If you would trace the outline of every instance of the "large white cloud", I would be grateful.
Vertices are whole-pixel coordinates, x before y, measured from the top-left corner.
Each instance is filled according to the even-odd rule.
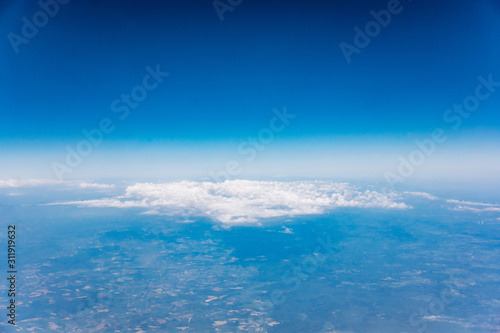
[[[300,181],[288,182],[266,181],[231,180],[220,183],[184,181],[165,183],[140,183],[127,187],[124,195],[120,196],[95,200],[77,201],[58,203],[91,207],[113,207],[124,208],[137,207],[146,208],[148,213],[173,213],[186,212],[208,216],[213,219],[225,223],[236,223],[255,222],[265,218],[280,217],[313,214],[320,214],[337,207],[351,207],[400,209],[409,208],[405,203],[397,202],[398,196],[395,192],[382,193],[371,190],[361,190],[354,186],[346,183],[336,183],[324,181]]]

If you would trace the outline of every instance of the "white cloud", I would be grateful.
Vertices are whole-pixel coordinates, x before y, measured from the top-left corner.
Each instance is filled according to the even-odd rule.
[[[447,199],[446,202],[460,204],[472,206],[483,206],[496,207],[500,207],[500,204],[483,203],[479,202],[463,201],[456,200],[452,199]]]
[[[406,191],[403,193],[415,196],[417,196],[429,199],[430,200],[438,200],[439,198],[428,193],[424,192],[412,192]]]
[[[447,199],[446,202],[454,204],[456,204],[456,207],[453,207],[452,210],[461,211],[485,212],[500,212],[500,204],[484,203],[480,202],[462,201],[451,199]]]
[[[90,188],[101,189],[105,189],[114,188],[114,185],[110,184],[101,184],[95,183],[79,182],[78,185],[79,187],[84,188]]]
[[[292,230],[293,229],[288,228],[284,226],[281,227],[285,229],[282,231],[278,231],[281,233],[290,234],[294,234]]]
[[[372,208],[401,209],[408,208],[406,204],[394,201],[399,197],[393,192],[385,194],[369,190],[360,191],[357,187],[344,183],[337,183],[322,181],[303,181],[287,182],[265,181],[232,180],[221,183],[185,181],[156,184],[152,183],[138,183],[127,188],[124,196],[93,200],[65,202],[56,204],[76,205],[91,207],[108,207],[127,208],[136,207],[145,208],[150,211],[173,214],[184,213],[204,215],[224,223],[236,223],[255,222],[261,219],[274,217],[319,214],[338,207],[349,207]]]
[[[49,185],[62,184],[63,182],[64,181],[49,179],[9,179],[7,180],[0,180],[0,188],[12,188],[29,187],[45,185]]]
[[[80,181],[66,181],[51,179],[9,179],[7,180],[0,180],[0,188],[20,188],[40,186],[55,185],[59,185],[71,187],[75,187],[97,189],[104,189],[113,188],[114,185],[91,183]]]
[[[500,207],[494,207],[478,208],[467,206],[460,206],[461,205],[458,206],[451,209],[453,210],[460,211],[464,211],[483,212],[500,212]]]
[[[17,192],[13,192],[6,194],[9,196],[19,196],[23,195],[23,193]]]

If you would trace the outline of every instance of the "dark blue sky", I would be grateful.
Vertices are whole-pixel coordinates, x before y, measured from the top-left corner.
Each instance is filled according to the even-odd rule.
[[[492,0],[456,1],[401,0],[402,9],[360,53],[352,55],[352,62],[348,64],[338,45],[343,42],[353,44],[355,26],[362,28],[373,19],[369,12],[387,9],[387,1],[244,1],[226,14],[221,22],[211,1],[72,1],[59,7],[59,12],[15,53],[8,37],[9,31],[21,35],[23,15],[30,20],[40,8],[35,1],[3,1],[1,7],[1,46],[0,138],[4,142],[23,142],[30,139],[34,145],[82,139],[82,130],[96,128],[103,117],[112,119],[117,129],[107,137],[112,142],[131,140],[145,143],[157,140],[175,140],[205,142],[243,139],[267,125],[275,107],[281,109],[284,105],[298,117],[279,137],[284,140],[304,140],[343,135],[355,137],[425,135],[443,124],[444,111],[474,92],[478,76],[491,74],[500,82],[500,4]],[[171,74],[122,120],[110,108],[112,102],[141,82],[146,73],[145,66],[157,66]],[[478,111],[461,125],[461,129],[478,135],[500,129],[500,92],[482,103]]]

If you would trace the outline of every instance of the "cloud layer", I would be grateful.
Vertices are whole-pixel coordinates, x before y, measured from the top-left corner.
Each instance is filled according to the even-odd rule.
[[[479,202],[464,201],[449,199],[446,202],[457,205],[451,210],[463,211],[482,212],[500,212],[500,204],[483,203]]]
[[[56,185],[63,184],[63,181],[56,180],[50,179],[9,179],[7,180],[0,180],[0,188],[15,188],[30,187],[46,185]]]
[[[41,186],[45,186],[60,185],[70,187],[74,187],[94,189],[104,189],[113,188],[115,185],[92,183],[81,181],[66,181],[50,179],[9,179],[7,180],[0,180],[0,188],[21,188]]]
[[[439,198],[428,193],[424,192],[415,192],[405,191],[404,194],[406,194],[419,197],[425,198],[431,200],[438,200]]]
[[[184,181],[157,184],[153,183],[138,183],[126,188],[125,195],[94,200],[64,202],[58,204],[66,204],[90,207],[113,207],[122,208],[139,207],[147,209],[146,214],[175,214],[180,212],[207,216],[220,222],[233,224],[259,221],[261,219],[267,218],[314,214],[321,214],[329,210],[340,207],[403,209],[408,208],[406,204],[396,201],[399,196],[394,192],[382,193],[371,190],[361,190],[351,184],[320,181],[302,181],[288,182],[266,181],[233,180],[220,183]]]
[[[49,179],[10,179],[0,181],[0,189],[20,189],[38,187],[44,187],[49,191],[57,187],[68,191],[80,189],[90,193],[94,192],[98,199],[58,202],[43,205],[73,205],[83,207],[139,208],[143,210],[140,214],[151,215],[178,215],[191,220],[188,216],[206,216],[221,223],[238,224],[257,222],[267,218],[286,217],[327,213],[337,208],[343,207],[397,209],[412,208],[402,200],[411,202],[411,197],[418,197],[433,201],[441,201],[447,209],[455,211],[466,211],[478,213],[500,213],[500,204],[456,200],[437,197],[429,193],[405,191],[400,193],[379,188],[378,191],[365,189],[346,183],[337,183],[330,181],[267,181],[229,180],[222,183],[185,181],[162,183],[138,183],[128,186],[123,185],[92,183],[80,180],[64,181]],[[26,194],[26,192],[12,192],[5,195],[16,196]]]

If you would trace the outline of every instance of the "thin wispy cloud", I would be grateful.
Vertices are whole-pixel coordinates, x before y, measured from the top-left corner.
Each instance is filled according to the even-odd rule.
[[[50,185],[63,184],[63,181],[56,180],[50,179],[9,179],[7,180],[0,180],[0,188],[11,188],[32,187],[37,186]]]
[[[460,211],[485,212],[500,212],[500,204],[485,203],[479,202],[463,201],[451,199],[447,199],[446,202],[457,205],[450,209]]]
[[[404,194],[408,194],[413,196],[422,197],[431,200],[438,200],[439,198],[435,196],[425,192],[415,192],[405,191]]]
[[[10,179],[6,180],[0,180],[0,188],[25,188],[41,186],[54,186],[52,185],[64,186],[74,188],[104,189],[112,188],[116,185],[110,184],[106,184],[92,183],[81,181],[67,181],[51,179]]]
[[[101,184],[95,183],[79,182],[78,185],[81,188],[101,189],[107,189],[115,187],[113,184]]]

